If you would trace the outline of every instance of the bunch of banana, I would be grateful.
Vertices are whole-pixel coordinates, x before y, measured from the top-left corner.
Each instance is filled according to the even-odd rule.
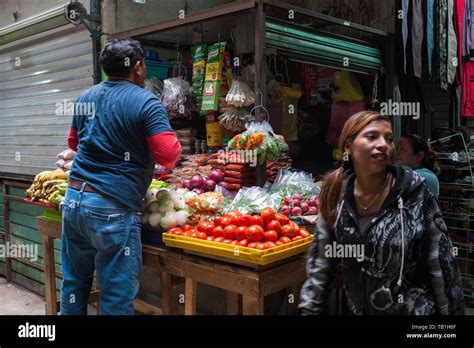
[[[47,202],[51,202],[55,203],[59,202],[67,187],[68,176],[65,172],[60,169],[52,171],[45,171],[38,174],[36,176],[33,183],[30,187],[26,192],[26,197],[33,201]]]

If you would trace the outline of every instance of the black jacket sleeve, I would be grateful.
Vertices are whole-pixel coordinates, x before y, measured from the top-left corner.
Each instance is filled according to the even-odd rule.
[[[464,314],[463,293],[463,287],[459,268],[456,262],[454,250],[444,221],[436,199],[431,195],[427,195],[424,206],[425,227],[424,236],[426,249],[425,256],[426,268],[429,274],[431,282],[431,287],[433,292],[438,314],[445,315]]]
[[[336,263],[335,259],[325,257],[326,246],[332,244],[335,240],[335,236],[333,231],[326,223],[320,215],[316,227],[315,237],[313,240],[312,245],[308,253],[306,266],[308,279],[304,283],[301,290],[299,307],[303,315],[316,314],[321,314],[326,301],[329,288],[334,278]]]

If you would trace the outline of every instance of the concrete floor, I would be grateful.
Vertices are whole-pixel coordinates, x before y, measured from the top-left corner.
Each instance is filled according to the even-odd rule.
[[[43,298],[13,283],[7,283],[6,279],[0,276],[0,315],[45,315],[45,303]]]

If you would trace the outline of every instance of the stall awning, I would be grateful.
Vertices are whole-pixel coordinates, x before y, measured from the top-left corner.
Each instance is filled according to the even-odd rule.
[[[383,65],[383,58],[382,51],[370,44],[360,40],[355,41],[343,36],[333,35],[326,35],[322,33],[318,33],[313,30],[292,25],[291,26],[282,21],[268,18],[265,24],[265,30],[266,46],[276,48],[281,51],[290,56],[300,60],[332,67],[363,72],[379,72]]]

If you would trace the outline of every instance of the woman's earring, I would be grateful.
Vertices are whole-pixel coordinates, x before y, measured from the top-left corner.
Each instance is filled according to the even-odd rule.
[[[343,157],[343,161],[348,162],[349,160],[349,151],[347,150],[345,150],[342,157]]]

